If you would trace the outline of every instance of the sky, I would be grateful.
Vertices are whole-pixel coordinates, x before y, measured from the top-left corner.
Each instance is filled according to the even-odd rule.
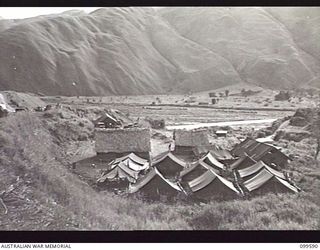
[[[27,18],[36,16],[41,15],[53,14],[60,13],[65,11],[77,9],[78,10],[82,10],[86,12],[91,12],[99,8],[97,7],[0,7],[0,17],[4,18],[5,19],[16,19]]]

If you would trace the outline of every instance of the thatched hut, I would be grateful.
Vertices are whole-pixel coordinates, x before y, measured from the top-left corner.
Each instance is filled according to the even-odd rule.
[[[193,151],[195,147],[209,147],[211,146],[209,142],[207,130],[175,130],[173,135],[175,143],[175,153],[178,154],[186,154],[186,155],[195,153]]]
[[[95,144],[95,148],[97,153],[116,153],[117,157],[131,153],[134,153],[146,159],[149,159],[149,153],[151,150],[151,136],[150,129],[146,128],[129,128],[125,129],[95,129],[95,137],[96,141]]]

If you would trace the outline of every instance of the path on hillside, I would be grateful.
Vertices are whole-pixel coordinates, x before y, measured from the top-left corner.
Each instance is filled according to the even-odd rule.
[[[237,126],[241,125],[260,124],[270,124],[276,120],[277,119],[262,119],[258,120],[254,120],[234,121],[221,122],[205,123],[190,124],[184,125],[173,125],[167,126],[165,127],[169,130],[180,129],[185,129],[189,130],[194,129],[206,127],[211,127],[216,126],[220,127],[225,126]]]

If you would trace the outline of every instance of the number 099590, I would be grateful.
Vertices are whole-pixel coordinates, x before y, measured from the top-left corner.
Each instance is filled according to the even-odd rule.
[[[300,244],[300,248],[309,249],[317,249],[318,248],[318,244]]]

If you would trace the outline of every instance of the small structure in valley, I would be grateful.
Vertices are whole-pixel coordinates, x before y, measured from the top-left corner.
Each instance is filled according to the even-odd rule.
[[[110,109],[105,111],[104,112],[100,117],[93,121],[94,124],[96,128],[107,128],[105,129],[112,128],[120,128],[131,127],[135,124],[134,123],[129,117],[117,110]]]
[[[214,133],[218,136],[216,137],[227,137],[228,131],[226,130],[218,130]]]

